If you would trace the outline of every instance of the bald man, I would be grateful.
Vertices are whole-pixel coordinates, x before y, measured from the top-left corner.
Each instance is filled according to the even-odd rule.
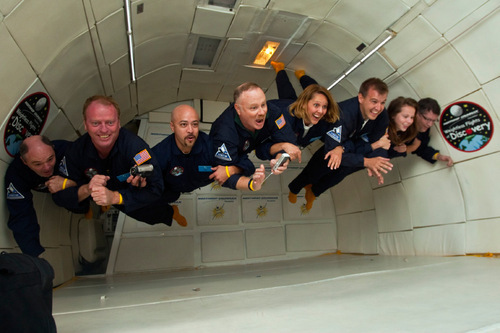
[[[211,140],[207,134],[199,131],[200,119],[195,109],[188,105],[179,105],[172,111],[170,126],[173,133],[152,148],[153,153],[157,158],[162,170],[165,187],[163,199],[170,203],[174,202],[180,197],[181,193],[186,193],[207,185],[213,181],[212,173],[216,170]],[[264,166],[262,165],[256,171],[252,178],[245,177],[236,188],[241,190],[248,189],[249,181],[253,190],[260,190],[264,177]],[[172,218],[181,226],[187,226],[187,221],[179,212],[178,205],[169,206]]]
[[[23,253],[36,257],[45,251],[40,242],[39,234],[40,229],[33,203],[32,190],[43,192],[55,193],[63,189],[77,185],[73,181],[55,174],[55,168],[57,164],[60,174],[66,174],[66,168],[63,157],[69,142],[60,140],[52,142],[44,136],[36,135],[27,138],[22,142],[19,153],[10,164],[5,174],[6,196],[7,206],[9,213],[8,227],[12,230],[15,239]]]

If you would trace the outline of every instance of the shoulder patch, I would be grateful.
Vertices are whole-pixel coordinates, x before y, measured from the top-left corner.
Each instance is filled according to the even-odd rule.
[[[69,177],[68,171],[67,168],[65,155],[61,160],[59,166],[59,172],[67,177]]]
[[[339,127],[334,127],[333,129],[328,132],[327,131],[327,135],[335,141],[339,143],[341,142],[342,135],[341,134],[342,130],[342,126],[337,126]]]
[[[279,118],[275,120],[275,122],[278,128],[280,129],[284,126],[286,125],[286,121],[283,114],[279,117]]]
[[[151,157],[151,156],[147,150],[148,149],[144,149],[136,155],[135,154],[134,160],[137,165],[141,165],[142,164],[152,158]]]
[[[11,182],[7,188],[7,193],[6,198],[15,200],[18,199],[24,199],[25,197],[16,189],[12,183]]]
[[[228,152],[226,147],[224,143],[218,148],[218,149],[216,153],[215,152],[215,157],[222,160],[227,161],[232,161],[230,154]]]

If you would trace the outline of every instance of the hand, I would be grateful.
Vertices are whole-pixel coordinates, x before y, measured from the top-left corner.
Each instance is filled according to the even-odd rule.
[[[290,160],[286,160],[282,165],[278,167],[278,169],[273,171],[273,168],[281,156],[281,154],[278,154],[275,159],[270,160],[271,172],[276,175],[278,175],[282,173],[286,170]]]
[[[421,144],[421,140],[420,140],[417,138],[415,138],[412,143],[411,145],[407,146],[407,153],[411,153],[417,150]]]
[[[226,170],[226,166],[218,165],[216,166],[211,168],[213,172],[208,178],[216,182],[221,185],[225,182],[228,178]]]
[[[437,160],[441,161],[446,162],[448,167],[451,167],[453,164],[454,163],[450,156],[439,154],[437,156]]]
[[[405,153],[407,150],[407,146],[404,144],[399,144],[401,145],[394,146],[394,150],[399,153]]]
[[[93,186],[93,187],[91,191],[91,195],[96,204],[100,206],[107,206],[120,203],[119,202],[119,193],[117,192],[112,191],[103,186]]]
[[[57,175],[50,177],[45,183],[50,193],[55,193],[62,190],[63,185],[65,180],[66,180],[65,188],[76,186],[76,182],[72,180]]]
[[[297,159],[301,164],[301,151],[299,147],[293,144],[289,143],[284,143],[282,147],[282,150],[285,150],[286,153],[289,154],[291,160],[295,160]],[[279,158],[279,155],[276,157]]]
[[[89,190],[91,193],[93,189],[93,188],[97,186],[98,187],[104,187],[107,185],[107,181],[111,178],[109,176],[101,175],[95,175],[95,177],[94,175],[88,184]]]
[[[142,177],[139,175],[134,176],[130,175],[127,179],[126,181],[133,186],[142,188],[146,186],[147,185],[147,181],[145,177]]]
[[[391,171],[393,166],[388,158],[379,157],[376,157],[372,158],[364,158],[364,165],[368,170],[369,168],[369,175],[372,176],[372,175],[376,176],[379,180],[379,184],[383,183],[383,178],[381,174],[381,173],[385,173],[386,175],[390,169]]]
[[[252,186],[254,190],[255,191],[256,191],[260,190],[264,181],[265,177],[265,168],[263,164],[262,163],[258,169],[257,168],[253,176],[253,181]]]
[[[382,149],[388,150],[390,147],[390,141],[389,136],[388,134],[384,134],[379,140],[373,143],[372,144],[372,150],[375,150],[379,148],[384,148]]]
[[[329,151],[325,156],[325,160],[329,158],[328,165],[328,166],[331,170],[336,169],[340,166],[342,158],[343,150],[344,149],[340,146],[337,147]]]
[[[378,184],[379,185],[383,185],[384,181],[384,179],[382,175],[378,175],[380,176],[376,176],[374,177],[377,177],[378,181],[377,180]],[[370,177],[374,176],[374,175],[370,169],[367,169],[367,173],[369,177]]]

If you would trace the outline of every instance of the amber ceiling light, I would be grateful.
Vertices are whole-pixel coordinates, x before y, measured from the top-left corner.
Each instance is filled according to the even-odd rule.
[[[276,51],[280,44],[279,42],[267,41],[266,42],[263,47],[259,52],[256,57],[252,64],[256,65],[265,66],[266,64],[271,58]]]

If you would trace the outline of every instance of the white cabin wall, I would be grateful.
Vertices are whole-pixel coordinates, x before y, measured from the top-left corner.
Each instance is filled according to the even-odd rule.
[[[377,186],[372,179],[374,207],[363,208],[353,204],[345,194],[353,192],[353,188],[364,189],[359,184],[361,179],[369,179],[362,170],[332,189],[335,206],[344,205],[343,213],[339,217],[339,250],[344,252],[367,253],[362,248],[378,240],[379,254],[417,255],[462,255],[470,253],[497,252],[499,248],[500,234],[494,232],[498,227],[500,212],[498,208],[500,176],[497,166],[500,144],[499,135],[494,135],[488,145],[480,151],[469,153],[459,151],[446,144],[436,124],[431,132],[431,145],[455,160],[455,166],[448,168],[441,162],[432,165],[416,156],[394,159],[395,168],[386,178],[384,186]],[[488,111],[498,129],[500,66],[487,64],[496,64],[497,60],[491,59],[500,52],[500,44],[492,29],[500,23],[499,1],[464,2],[436,1],[432,6],[409,22],[385,48],[381,54],[394,70],[388,79],[390,91],[388,101],[400,95],[416,98],[433,97],[439,101],[443,110],[449,103],[466,100],[481,105]],[[378,234],[369,226],[359,230],[359,224],[340,222],[375,209]],[[366,77],[371,68],[361,67],[354,79]],[[478,235],[488,235],[486,247]],[[353,246],[354,240],[360,241],[358,246]],[[371,234],[369,240],[359,240]],[[353,197],[361,202],[366,199]]]

